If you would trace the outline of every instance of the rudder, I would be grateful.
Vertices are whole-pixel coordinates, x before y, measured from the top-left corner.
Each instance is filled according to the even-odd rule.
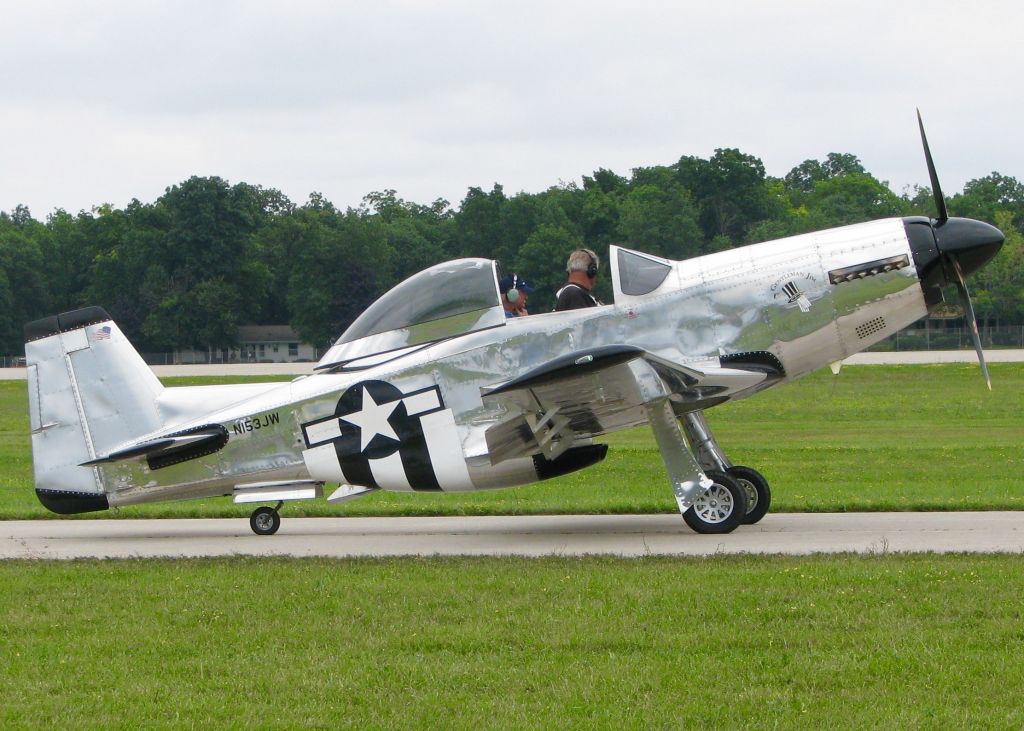
[[[35,321],[25,325],[26,355],[33,462],[36,493],[43,505],[52,511],[67,514],[107,509],[107,486],[102,466],[80,466],[117,446],[161,427],[156,400],[164,387],[103,308],[89,307]]]

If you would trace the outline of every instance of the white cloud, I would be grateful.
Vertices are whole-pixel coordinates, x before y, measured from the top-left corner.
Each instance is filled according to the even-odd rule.
[[[821,158],[830,151],[851,152],[895,188],[927,181],[913,110],[921,106],[946,193],[994,170],[1024,178],[1024,156],[1015,142],[1024,117],[1016,92],[1023,67],[1014,46],[1024,11],[1012,3],[905,2],[840,4],[800,1],[722,3],[715,7],[678,2],[550,2],[482,3],[466,2],[269,2],[57,3],[15,4],[5,10],[5,44],[0,47],[0,115],[0,210],[26,202],[38,217],[59,206],[73,211],[106,201],[123,206],[132,196],[148,201],[191,174],[212,175],[277,187],[297,201],[318,190],[340,206],[355,205],[369,191],[390,186],[412,200],[461,199],[470,185],[537,190],[605,166],[626,174],[633,166],[671,163],[684,153],[708,157],[717,147],[737,147],[764,160],[770,174],[781,175],[806,158]]]

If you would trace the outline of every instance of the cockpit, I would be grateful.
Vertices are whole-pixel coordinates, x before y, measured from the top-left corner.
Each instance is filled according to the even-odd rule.
[[[492,259],[472,258],[441,263],[418,273],[400,283],[384,294],[362,313],[342,335],[320,361],[318,369],[342,366],[353,369],[372,366],[400,356],[431,343],[480,330],[504,325],[506,320],[497,286],[497,264]]]
[[[432,343],[489,328],[505,326],[506,320],[498,287],[498,266],[496,261],[480,258],[466,258],[436,265],[412,276],[385,293],[358,317],[319,362],[316,369],[338,368],[353,370],[374,366],[402,356]],[[616,304],[625,304],[656,293],[663,288],[677,286],[673,261],[612,245],[610,252],[612,285]]]

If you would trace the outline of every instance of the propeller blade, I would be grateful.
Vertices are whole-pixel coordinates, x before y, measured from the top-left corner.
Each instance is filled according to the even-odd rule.
[[[976,319],[969,293],[960,266],[959,261],[956,257],[950,256],[956,276],[956,284],[964,310],[965,317],[969,319],[973,341],[986,382],[990,391],[992,390],[991,379],[984,356]]]
[[[933,197],[935,202],[938,215],[937,222],[940,225],[946,221],[949,217],[930,150],[927,140],[920,111],[918,108],[917,113],[921,137],[932,188]]]

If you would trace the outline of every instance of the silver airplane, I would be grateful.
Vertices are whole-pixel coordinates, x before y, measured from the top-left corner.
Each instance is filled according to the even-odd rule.
[[[346,500],[375,491],[470,491],[527,484],[578,470],[604,460],[608,446],[594,441],[602,435],[646,423],[652,427],[682,518],[698,533],[724,533],[761,519],[770,507],[770,486],[755,469],[732,464],[708,427],[704,410],[774,387],[851,356],[917,320],[942,301],[942,287],[955,283],[969,320],[975,322],[964,277],[984,265],[1001,248],[1004,234],[984,222],[948,216],[922,126],[920,130],[939,216],[885,219],[766,242],[678,262],[612,245],[609,254],[614,304],[506,319],[500,300],[496,262],[477,258],[446,262],[416,274],[383,295],[347,329],[309,375],[284,383],[165,388],[101,307],[91,307],[32,322],[25,329],[35,491],[48,510],[68,514],[167,500],[231,495],[236,503],[269,503],[252,512],[250,523],[257,535],[277,532],[283,501],[322,497],[326,483],[338,483],[328,502]],[[975,327],[974,341],[986,379],[988,375]]]

